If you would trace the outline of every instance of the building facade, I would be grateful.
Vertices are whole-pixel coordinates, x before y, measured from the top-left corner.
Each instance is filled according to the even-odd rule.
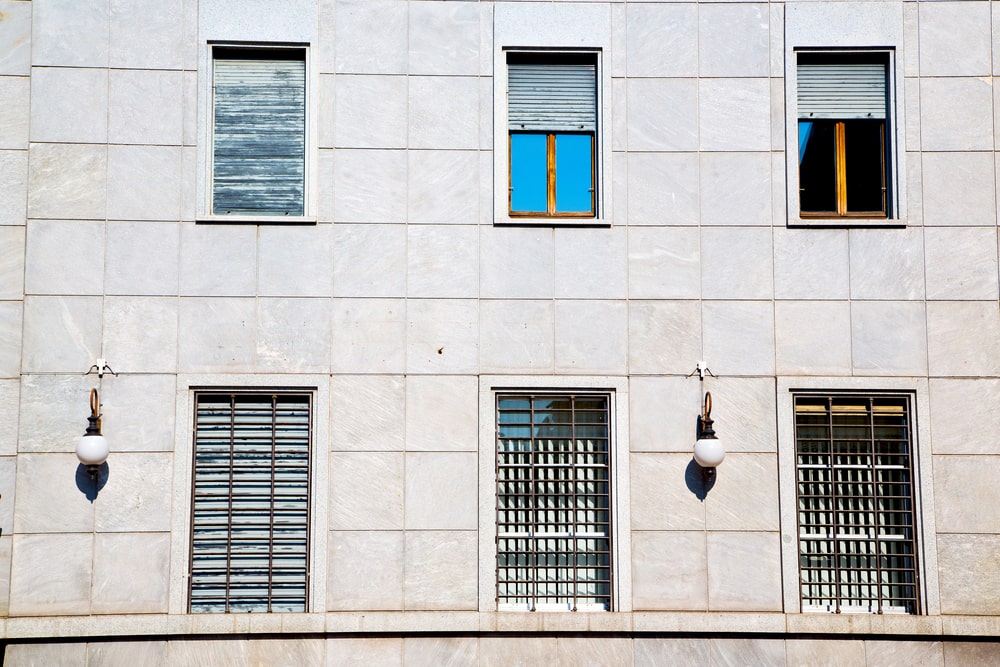
[[[7,664],[645,665],[996,664],[1000,659],[1000,268],[998,262],[1000,144],[1000,4],[986,1],[740,2],[317,0],[0,0],[0,626]],[[91,475],[74,453],[91,413],[91,395],[111,454]],[[712,473],[691,458],[709,418],[727,454]]]

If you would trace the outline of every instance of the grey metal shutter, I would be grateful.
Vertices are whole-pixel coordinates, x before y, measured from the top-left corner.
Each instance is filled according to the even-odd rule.
[[[214,66],[214,119],[212,212],[216,214],[304,215],[305,132],[305,64],[301,51],[291,51],[292,58],[251,51],[217,50]]]
[[[509,130],[568,131],[596,131],[596,65],[581,63],[508,63],[508,114]]]
[[[837,62],[820,63],[816,62],[799,63],[797,67],[798,118],[843,119],[884,119],[886,115],[887,100],[886,95],[886,81],[887,69],[885,63]]]
[[[196,399],[191,551],[190,604],[192,612],[302,612],[307,611],[308,567],[310,396],[306,394],[238,394],[198,393]]]

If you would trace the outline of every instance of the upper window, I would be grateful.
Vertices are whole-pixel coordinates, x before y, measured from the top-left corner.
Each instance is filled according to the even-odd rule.
[[[597,126],[597,62],[595,53],[567,54],[548,54],[509,52],[507,56],[508,90],[509,216],[514,217],[596,217]]]
[[[311,395],[300,393],[237,393],[197,392],[196,396],[189,604],[191,612],[306,612],[309,566],[309,503]]]
[[[303,216],[305,212],[305,137],[306,133],[305,94],[305,53],[303,49],[259,49],[215,46],[213,50],[211,187],[210,214],[218,216]]]
[[[907,395],[830,395],[800,394],[794,396],[799,548],[799,581],[802,611],[887,613],[921,613],[917,555],[914,450],[911,397]]]
[[[831,218],[837,217],[885,218],[890,216],[890,161],[887,88],[888,53],[839,53],[799,52],[797,58],[798,160],[800,217]]]
[[[605,394],[549,394],[513,393],[496,395],[496,529],[497,569],[496,596],[499,609],[596,611],[612,609],[611,445],[609,396]]]

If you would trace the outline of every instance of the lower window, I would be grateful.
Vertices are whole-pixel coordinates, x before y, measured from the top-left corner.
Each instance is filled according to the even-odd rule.
[[[309,564],[309,503],[311,395],[286,392],[207,392],[196,392],[191,551],[189,600],[191,612],[306,612]]]
[[[611,468],[608,394],[511,394],[496,395],[497,597],[498,609],[595,611],[611,609],[612,592]]]
[[[794,396],[800,588],[802,611],[889,613],[920,613],[916,533],[913,434],[910,395],[809,395]]]

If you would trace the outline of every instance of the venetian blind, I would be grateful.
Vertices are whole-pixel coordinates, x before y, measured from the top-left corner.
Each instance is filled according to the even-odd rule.
[[[803,61],[801,57],[797,69],[798,90],[798,116],[802,119],[884,119],[886,115],[886,78],[887,68],[884,62]]]
[[[592,62],[543,62],[508,62],[508,121],[510,130],[561,131],[596,131],[596,65]]]

